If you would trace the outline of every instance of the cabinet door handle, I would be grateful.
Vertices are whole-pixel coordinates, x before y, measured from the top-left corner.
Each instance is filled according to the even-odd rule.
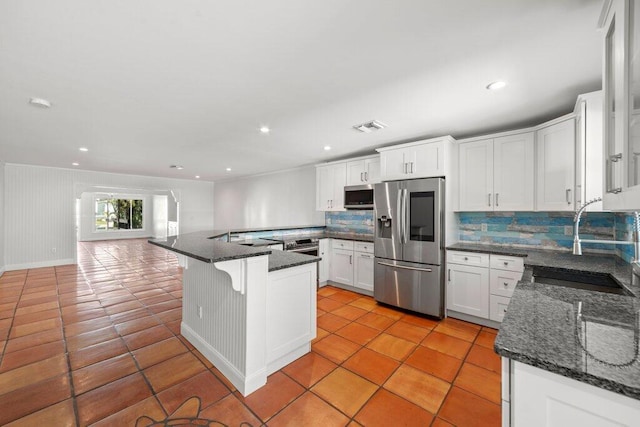
[[[488,206],[491,206],[491,195],[492,197],[491,193],[488,193]]]
[[[448,269],[448,280],[450,283],[451,279],[451,269]]]
[[[569,206],[570,204],[571,206],[571,189],[567,189],[566,192],[566,200]]]
[[[498,207],[499,205],[499,193],[496,193],[495,196],[495,206]]]
[[[352,255],[348,256],[350,257],[350,264],[352,264]]]
[[[364,172],[364,179],[366,183],[368,180],[368,172]]]
[[[622,187],[615,187],[615,170],[614,166],[622,159],[622,153],[616,153],[618,154],[609,155],[606,161],[606,173],[605,182],[606,180],[605,191],[608,193],[618,194],[622,191]]]
[[[404,173],[407,174],[407,171],[408,163],[404,163]]]
[[[362,183],[363,180],[363,172],[360,173],[360,179]]]

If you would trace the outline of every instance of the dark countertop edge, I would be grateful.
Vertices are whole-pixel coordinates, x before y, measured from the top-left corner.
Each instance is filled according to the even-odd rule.
[[[466,252],[479,253],[485,253],[510,256],[527,257],[526,249],[522,248],[514,248],[495,245],[490,245],[463,243],[459,242],[448,246],[444,249]]]
[[[640,389],[632,387],[601,377],[597,377],[588,373],[578,373],[574,370],[551,363],[543,362],[538,359],[530,358],[520,353],[516,353],[500,346],[497,339],[494,343],[494,351],[501,356],[534,367],[538,368],[551,373],[557,374],[563,377],[587,384],[635,399],[640,401]]]
[[[207,263],[212,263],[231,260],[247,258],[258,256],[267,255],[271,254],[272,250],[270,249],[265,249],[257,250],[257,252],[241,254],[242,255],[232,255],[224,257],[220,257],[213,260],[214,259],[199,256],[193,253],[170,247],[149,239],[148,243],[155,245],[164,249],[169,250],[194,259]]]
[[[323,224],[324,225],[311,225],[289,226],[280,226],[257,228],[247,228],[243,229],[237,228],[228,228],[224,229],[212,230],[212,234],[211,238],[219,237],[229,233],[246,233],[255,232],[272,231],[285,230],[304,229],[323,228],[323,229],[327,226]]]
[[[312,257],[313,259],[306,260],[302,261],[297,261],[290,264],[278,265],[279,266],[270,267],[268,271],[270,272],[282,270],[298,266],[319,262],[322,259],[319,257]]]

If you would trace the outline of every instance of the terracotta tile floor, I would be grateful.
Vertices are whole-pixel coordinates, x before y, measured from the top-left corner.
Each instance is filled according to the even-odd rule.
[[[6,272],[0,279],[0,425],[115,426],[146,426],[169,419],[214,420],[228,426],[440,426],[500,426],[500,359],[492,350],[496,331],[453,319],[438,321],[379,305],[371,298],[329,286],[318,291],[318,336],[313,344],[313,351],[270,376],[266,386],[245,398],[179,334],[181,294],[181,271],[173,254],[140,240],[82,243],[78,245],[79,265]]]

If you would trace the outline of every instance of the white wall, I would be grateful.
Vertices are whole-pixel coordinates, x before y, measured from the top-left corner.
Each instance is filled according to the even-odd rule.
[[[148,192],[173,190],[180,202],[179,215],[181,233],[213,228],[213,201],[214,183],[206,182],[117,174],[12,164],[5,164],[5,213],[4,222],[5,234],[4,238],[5,266],[7,270],[74,263],[76,254],[75,211],[75,201],[87,188],[104,187],[112,192],[115,187],[134,193],[137,188]]]
[[[316,212],[316,183],[315,167],[311,166],[235,180],[216,183],[214,199],[214,221],[217,229],[235,228],[324,225],[324,212]]]
[[[4,203],[5,196],[5,164],[2,162],[0,162],[0,275],[4,272],[5,268],[5,230],[6,224],[4,220],[5,216],[5,201]]]
[[[154,195],[152,198],[152,236],[155,238],[164,238],[167,236],[168,218],[168,196]]]

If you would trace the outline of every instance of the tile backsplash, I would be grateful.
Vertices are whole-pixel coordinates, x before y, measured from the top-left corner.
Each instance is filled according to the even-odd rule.
[[[347,210],[349,211],[333,212],[325,212],[325,220],[326,230],[330,232],[341,233],[353,233],[374,235],[374,217],[373,210]]]
[[[535,247],[547,249],[566,250],[571,250],[573,242],[573,212],[461,212],[456,214],[459,228],[459,241],[464,242],[470,242],[509,245],[519,247]],[[617,233],[616,223],[617,217],[614,213],[606,212],[586,212],[581,216],[580,231],[580,236],[585,239],[613,240]],[[612,245],[602,244],[584,244],[584,249],[593,251],[614,253],[616,248]],[[622,220],[622,215],[618,221]]]

